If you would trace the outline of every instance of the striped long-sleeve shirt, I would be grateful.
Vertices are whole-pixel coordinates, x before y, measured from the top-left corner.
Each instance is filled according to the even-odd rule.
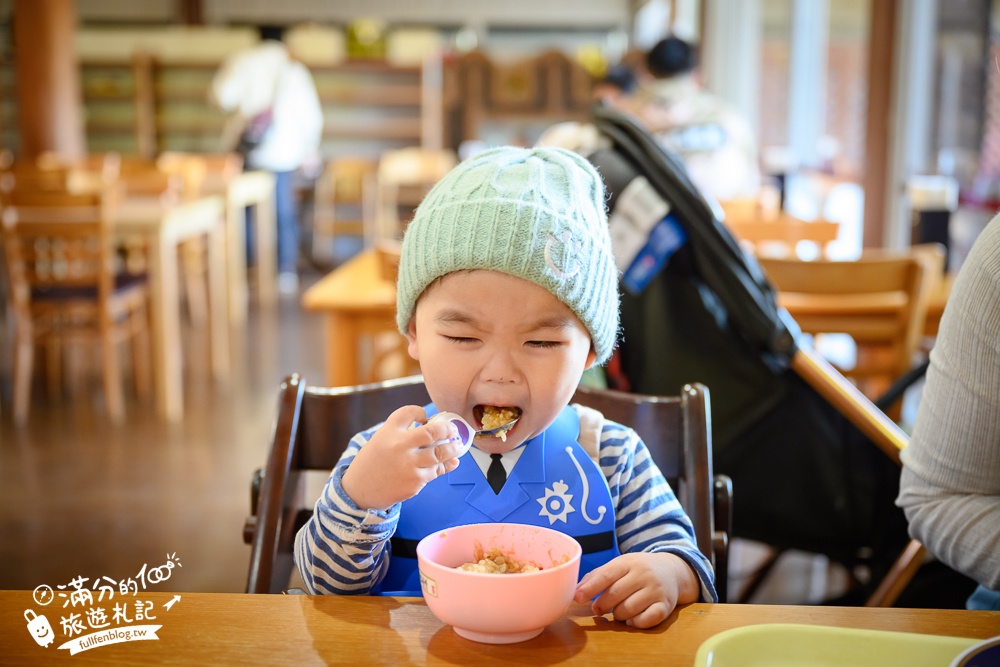
[[[296,536],[294,558],[302,578],[310,594],[367,594],[380,581],[388,566],[389,551],[386,547],[396,528],[400,510],[399,503],[385,511],[360,509],[344,491],[341,483],[344,472],[360,449],[371,437],[377,427],[354,436],[331,474],[309,520]],[[599,424],[598,462],[609,486],[616,513],[616,533],[620,552],[663,552],[676,554],[692,568],[699,580],[702,601],[717,601],[711,564],[695,545],[692,524],[670,487],[653,461],[645,444],[632,429],[602,418]],[[588,409],[573,405],[581,414]]]

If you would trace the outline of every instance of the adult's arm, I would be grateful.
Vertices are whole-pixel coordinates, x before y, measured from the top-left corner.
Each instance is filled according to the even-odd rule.
[[[1000,215],[983,230],[956,279],[940,326],[910,444],[902,453],[903,467],[898,505],[903,508],[910,523],[910,535],[922,542],[936,558],[989,588],[1000,591]]]

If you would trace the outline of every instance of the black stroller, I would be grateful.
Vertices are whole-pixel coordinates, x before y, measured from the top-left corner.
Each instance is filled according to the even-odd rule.
[[[756,261],[746,255],[692,183],[679,159],[663,149],[632,118],[603,107],[595,107],[592,123],[612,147],[596,149],[587,156],[602,174],[608,187],[613,236],[616,210],[635,209],[635,199],[622,205],[639,179],[669,204],[669,217],[683,239],[659,254],[672,255],[637,287],[625,276],[621,311],[623,338],[608,371],[609,383],[616,388],[651,394],[672,394],[686,382],[700,381],[711,389],[714,470],[732,477],[734,490],[733,535],[765,543],[778,550],[793,549],[825,555],[858,575],[848,596],[838,602],[854,604],[868,600],[909,541],[905,518],[894,502],[899,486],[899,467],[861,427],[853,408],[837,404],[808,367],[815,367],[807,350],[800,350],[797,326],[777,306],[771,286]],[[961,607],[974,584],[936,563],[944,572],[925,566],[896,603],[904,606]],[[917,580],[936,577],[920,590]],[[869,403],[857,409],[879,414]]]

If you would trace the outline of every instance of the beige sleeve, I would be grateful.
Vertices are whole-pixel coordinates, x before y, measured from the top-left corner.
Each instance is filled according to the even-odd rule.
[[[580,433],[578,441],[594,462],[600,467],[599,452],[602,429],[605,419],[599,411],[578,404],[574,404],[580,419]]]
[[[1000,334],[1000,218],[995,218],[981,233],[960,272],[949,297],[931,359],[910,445],[902,452],[903,467],[898,505],[904,509],[910,524],[910,533],[941,561],[992,589],[1000,589]]]

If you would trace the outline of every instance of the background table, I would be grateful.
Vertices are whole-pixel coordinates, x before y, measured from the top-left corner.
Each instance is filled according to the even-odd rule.
[[[169,421],[179,421],[183,415],[183,365],[181,340],[178,247],[185,240],[205,236],[208,240],[208,274],[210,351],[213,376],[221,380],[228,380],[230,369],[229,334],[226,277],[226,251],[224,201],[221,196],[213,196],[174,206],[165,206],[156,199],[125,199],[116,213],[114,225],[116,234],[137,236],[143,239],[148,249],[151,296],[153,371],[157,410],[160,415]]]
[[[326,319],[325,328],[326,351],[325,355],[326,381],[329,386],[342,386],[355,385],[362,381],[361,365],[359,361],[359,344],[365,336],[396,331],[395,318],[396,294],[394,281],[384,273],[377,251],[368,248],[324,277],[304,292],[301,302],[305,310],[323,313]]]
[[[452,628],[435,619],[421,598],[403,598],[183,593],[169,611],[163,607],[175,594],[141,592],[133,599],[153,601],[158,640],[100,646],[73,656],[55,648],[67,640],[57,627],[61,608],[34,604],[31,591],[0,591],[0,664],[25,665],[161,664],[210,665],[320,665],[324,664],[503,665],[692,665],[699,646],[708,638],[730,628],[763,623],[800,623],[980,638],[1000,635],[1000,612],[751,605],[693,604],[676,611],[668,620],[653,630],[634,630],[607,617],[592,617],[587,606],[573,604],[566,615],[530,641],[507,645],[480,644],[459,637]],[[36,645],[26,630],[25,608],[47,615],[56,632],[55,643],[44,649]]]

